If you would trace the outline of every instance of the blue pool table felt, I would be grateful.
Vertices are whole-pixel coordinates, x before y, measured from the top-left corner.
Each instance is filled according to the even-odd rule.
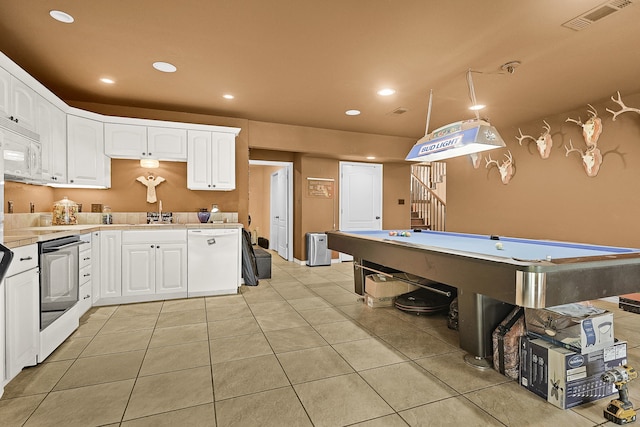
[[[526,261],[588,257],[640,252],[640,249],[625,248],[553,241],[526,239],[498,236],[500,240],[492,240],[490,235],[483,235],[433,231],[425,230],[421,232],[415,232],[411,230],[397,230],[401,231],[410,231],[410,237],[401,236],[389,236],[389,230],[369,230],[365,231],[346,231],[344,233],[420,246],[432,247],[440,249],[467,252]],[[502,245],[501,249],[495,246],[498,242]]]

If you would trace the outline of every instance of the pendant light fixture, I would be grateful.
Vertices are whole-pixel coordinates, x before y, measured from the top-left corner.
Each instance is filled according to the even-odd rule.
[[[475,112],[476,118],[452,123],[428,133],[431,111],[433,91],[430,91],[425,136],[417,141],[404,160],[410,161],[425,162],[439,161],[464,155],[476,153],[506,146],[502,138],[494,127],[490,125],[488,121],[480,118],[478,105],[476,100],[474,87],[471,75],[472,72],[470,68],[467,73],[467,82],[472,105],[476,107]]]

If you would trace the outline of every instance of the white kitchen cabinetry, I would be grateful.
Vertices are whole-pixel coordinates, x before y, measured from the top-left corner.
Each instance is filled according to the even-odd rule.
[[[187,257],[186,230],[169,230],[147,231],[132,230],[123,232],[122,241],[122,293],[123,297],[158,295],[164,297],[187,297]]]
[[[103,187],[110,187],[111,183],[110,172],[110,160],[104,153],[104,137],[103,122],[70,114],[67,117],[67,126],[68,180],[69,184]]]
[[[146,158],[173,161],[186,161],[187,155],[187,133],[186,129],[155,127],[133,124],[111,123],[105,123],[105,155],[115,158],[142,159]]]
[[[185,161],[187,158],[187,133],[186,129],[169,128],[161,127],[147,127],[148,143],[148,151],[149,157],[162,160]]]
[[[235,137],[233,133],[198,131],[188,131],[187,160],[187,187],[192,190],[235,190]]]
[[[37,125],[36,132],[40,136],[42,171],[42,178],[44,182],[61,183],[67,183],[67,118],[65,113],[54,105],[39,95],[36,102],[36,109]]]
[[[78,265],[79,271],[79,286],[78,315],[79,318],[91,308],[92,304],[92,249],[91,234],[83,234],[80,239],[84,242],[79,248],[79,261]]]
[[[35,365],[37,361],[39,346],[39,288],[38,257],[37,245],[28,245],[14,249],[14,258],[7,272],[5,283],[5,307],[6,327],[5,344],[6,368],[5,377],[6,383],[16,376],[24,367]]]
[[[37,95],[35,91],[18,79],[13,76],[6,70],[0,68],[0,112],[3,118],[7,118],[22,127],[36,132],[36,99]]]
[[[99,253],[100,265],[99,272],[100,294],[100,299],[119,297],[122,295],[122,262],[121,258],[122,232],[119,230],[101,231],[99,238],[100,244]]]
[[[4,118],[9,118],[11,114],[10,100],[11,74],[7,71],[0,67],[0,115]]]

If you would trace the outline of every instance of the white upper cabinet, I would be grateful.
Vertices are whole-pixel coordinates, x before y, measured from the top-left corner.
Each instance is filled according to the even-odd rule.
[[[222,132],[194,131],[188,131],[187,187],[192,190],[220,190],[227,191],[235,189],[235,134]]]
[[[147,158],[172,161],[186,161],[187,133],[186,129],[147,126],[135,124],[105,123],[105,154],[113,158],[143,159]]]
[[[2,68],[0,68],[0,115],[4,118],[9,118],[11,114],[10,100],[11,74]]]
[[[37,127],[36,131],[40,136],[42,171],[42,178],[44,182],[55,183],[67,183],[67,137],[66,126],[67,118],[65,113],[54,105],[38,95],[36,103],[36,119]]]
[[[147,130],[146,126],[142,126],[130,124],[105,123],[104,127],[105,137],[105,154],[110,157],[115,158],[122,158],[139,159],[147,157]]]
[[[104,137],[103,122],[69,114],[67,120],[68,180],[69,184],[105,187],[111,187],[110,168],[110,160],[104,153]]]
[[[148,127],[148,151],[149,157],[164,160],[187,161],[187,129],[156,127]]]
[[[35,132],[36,130],[36,99],[37,95],[35,91],[5,70],[0,68],[0,112],[3,118],[7,118],[22,127]]]

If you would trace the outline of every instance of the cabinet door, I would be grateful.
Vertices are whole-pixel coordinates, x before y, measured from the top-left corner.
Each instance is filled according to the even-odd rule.
[[[105,137],[105,154],[110,157],[115,158],[139,159],[148,157],[147,142],[147,129],[145,126],[125,124],[121,124],[105,123],[104,127]]]
[[[102,231],[99,238],[100,244],[99,253],[100,265],[99,272],[100,298],[118,297],[122,295],[122,270],[121,247],[121,231]]]
[[[92,278],[92,304],[97,302],[100,297],[100,291],[101,259],[101,232],[92,232],[91,241],[91,250],[92,258],[91,262]]]
[[[205,131],[188,131],[187,188],[193,190],[211,190],[211,152],[212,136],[211,132]]]
[[[7,380],[15,377],[24,367],[36,365],[39,346],[39,275],[37,269],[32,269],[13,276],[6,278],[6,352]]]
[[[11,77],[10,73],[2,68],[0,68],[0,114],[3,118],[7,118],[11,115],[10,110],[10,104],[11,96],[10,98]]]
[[[21,81],[15,78],[12,78],[11,83],[11,99],[10,103],[11,107],[11,114],[18,125],[35,132],[36,130],[36,92]]]
[[[122,296],[144,295],[155,294],[155,253],[156,251],[155,244],[127,244],[122,246]]]
[[[40,136],[41,154],[42,178],[45,182],[66,183],[66,169],[67,155],[66,146],[67,142],[66,127],[66,114],[55,106],[42,97],[38,95],[36,105],[36,118],[37,132]]]
[[[68,179],[70,184],[106,186],[110,186],[110,168],[107,162],[111,162],[104,154],[104,144],[103,123],[89,119],[72,115],[67,115],[68,143]]]
[[[155,159],[177,161],[185,161],[187,158],[187,131],[184,129],[169,128],[147,127],[148,141],[148,156]]]
[[[219,190],[231,190],[235,189],[235,135],[227,133],[220,133],[214,132],[212,135],[212,146],[211,159],[212,189]]]
[[[186,297],[187,285],[187,244],[158,244],[156,247],[156,294],[180,292],[184,292]]]

